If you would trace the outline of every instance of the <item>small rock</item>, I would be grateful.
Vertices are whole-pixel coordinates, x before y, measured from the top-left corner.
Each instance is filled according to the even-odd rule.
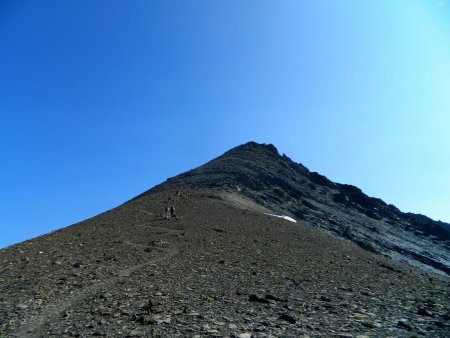
[[[434,323],[437,327],[442,328],[443,328],[447,325],[446,324],[440,321],[435,321]]]
[[[410,325],[406,319],[402,319],[397,322],[397,326],[405,329],[409,331],[413,330],[412,329],[412,326]]]
[[[373,292],[365,290],[364,289],[361,293],[362,295],[367,296],[371,296],[371,297],[375,295]]]
[[[252,337],[251,333],[242,333],[237,336],[240,338],[250,338]]]
[[[285,314],[280,315],[279,319],[282,320],[289,322],[289,323],[294,324],[296,323],[296,319],[290,315],[283,313]]]
[[[270,304],[270,301],[267,299],[256,296],[258,295],[252,294],[249,297],[249,301],[252,302],[257,302],[261,303]]]
[[[418,315],[424,316],[433,317],[433,314],[428,311],[427,309],[423,308],[419,308],[419,310],[417,312]]]
[[[139,330],[135,329],[136,330],[133,330],[129,333],[128,337],[138,337],[142,336],[142,334]]]
[[[165,318],[163,319],[159,321],[158,320],[158,324],[162,323],[169,324],[171,323],[171,318]]]
[[[330,302],[331,300],[331,299],[327,297],[322,295],[320,298],[321,301]]]
[[[362,325],[365,327],[372,329],[376,327],[375,326],[372,322],[368,321],[362,321],[361,324]]]

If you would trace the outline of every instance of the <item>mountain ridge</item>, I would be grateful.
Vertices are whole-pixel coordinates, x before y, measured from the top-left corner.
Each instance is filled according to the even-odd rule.
[[[284,214],[338,236],[352,241],[370,251],[388,256],[422,268],[430,268],[441,273],[450,274],[450,224],[433,220],[426,216],[402,212],[394,205],[385,203],[382,199],[368,196],[359,188],[352,185],[333,182],[323,175],[310,170],[301,164],[293,162],[286,154],[280,155],[274,145],[249,142],[231,149],[203,165],[171,178],[136,197],[135,199],[157,191],[192,189],[214,189],[238,192],[272,211]],[[399,234],[403,237],[409,237],[400,242],[396,241]]]

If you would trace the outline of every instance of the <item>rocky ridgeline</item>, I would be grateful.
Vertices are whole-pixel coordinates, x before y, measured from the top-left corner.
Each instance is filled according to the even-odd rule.
[[[411,265],[443,274],[450,274],[450,224],[435,221],[425,216],[402,212],[393,205],[389,205],[380,199],[367,196],[358,188],[351,185],[335,183],[315,172],[310,171],[302,165],[294,162],[285,155],[280,156],[274,145],[267,145],[251,142],[235,148],[204,165],[177,176],[143,194],[169,189],[199,189],[206,188],[238,192],[274,212],[290,216],[304,223],[353,242],[367,250],[384,255]]]

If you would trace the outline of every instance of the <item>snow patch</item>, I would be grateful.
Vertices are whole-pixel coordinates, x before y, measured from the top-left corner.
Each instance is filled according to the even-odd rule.
[[[278,215],[267,213],[263,213],[266,215],[272,216],[280,218],[287,220],[291,222],[297,223],[297,222],[294,218],[284,215]]]

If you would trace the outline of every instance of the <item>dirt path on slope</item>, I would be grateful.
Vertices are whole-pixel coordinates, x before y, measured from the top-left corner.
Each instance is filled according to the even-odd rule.
[[[66,297],[62,300],[54,303],[42,311],[41,314],[24,323],[13,336],[27,338],[32,338],[44,336],[45,325],[49,323],[60,314],[72,306],[104,289],[105,289],[128,277],[145,266],[169,259],[179,253],[179,247],[170,248],[166,248],[155,245],[149,245],[132,242],[131,240],[124,240],[125,245],[141,247],[147,248],[152,247],[158,250],[163,256],[154,258],[144,263],[132,266],[118,271],[117,276],[96,284],[84,288],[77,292]],[[143,227],[150,230],[156,230],[163,231],[156,234],[159,237],[164,237],[183,232],[179,230],[157,226],[148,226],[149,222],[146,223],[137,224],[134,226]],[[151,214],[143,209],[139,211]]]

